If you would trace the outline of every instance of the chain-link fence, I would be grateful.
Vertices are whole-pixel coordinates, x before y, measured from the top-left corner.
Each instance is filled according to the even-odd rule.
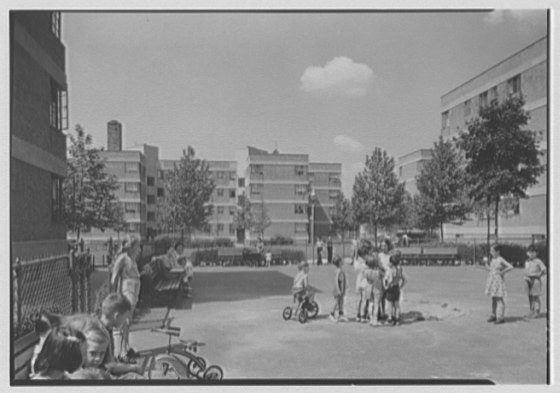
[[[92,268],[92,259],[89,253],[76,253],[27,261],[17,260],[12,267],[13,285],[13,323],[15,338],[19,337],[33,330],[35,322],[43,311],[66,314],[90,312],[90,299],[89,278]]]

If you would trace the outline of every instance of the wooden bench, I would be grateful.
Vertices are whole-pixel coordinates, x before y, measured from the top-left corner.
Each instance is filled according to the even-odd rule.
[[[458,249],[455,247],[442,248],[432,247],[411,247],[409,248],[403,248],[399,249],[401,252],[401,260],[404,265],[424,265],[426,266],[435,264],[442,265],[455,265],[455,263],[458,258]]]
[[[184,271],[176,272],[171,272],[165,269],[163,262],[160,258],[154,257],[143,269],[140,276],[141,284],[141,292],[140,296],[142,300],[149,304],[153,304],[161,294],[167,293],[173,294],[175,299],[183,289],[183,280],[185,273]]]
[[[39,339],[35,332],[31,332],[15,341],[14,346],[14,380],[25,380],[29,378],[30,370],[30,362],[34,352],[35,345],[39,343]]]

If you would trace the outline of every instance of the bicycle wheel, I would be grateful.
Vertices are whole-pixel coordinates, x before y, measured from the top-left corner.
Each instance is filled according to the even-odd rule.
[[[303,324],[304,323],[308,320],[308,314],[306,310],[302,308],[299,313],[298,318],[299,322]]]
[[[292,308],[289,306],[283,310],[283,319],[285,320],[289,320],[292,316]]]
[[[306,310],[309,318],[314,318],[318,315],[319,309],[319,308],[318,304],[314,301],[310,301],[306,306]]]
[[[199,372],[205,370],[206,366],[206,362],[204,358],[200,357],[196,357],[196,360],[192,359],[189,362],[187,366],[189,373],[194,377],[198,377]]]
[[[166,379],[170,379],[174,378],[179,379],[184,379],[188,377],[188,371],[186,366],[179,357],[172,355],[162,354],[157,356],[151,366],[150,375],[152,379],[157,379],[161,378]]]
[[[203,379],[206,380],[222,380],[223,376],[223,372],[222,368],[216,365],[212,365],[206,369],[203,375]]]

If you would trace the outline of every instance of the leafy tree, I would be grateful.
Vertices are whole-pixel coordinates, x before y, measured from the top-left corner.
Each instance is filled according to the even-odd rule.
[[[369,223],[374,230],[374,240],[377,245],[377,234],[379,225],[388,226],[395,224],[398,220],[405,194],[404,183],[399,183],[396,173],[394,171],[394,159],[388,156],[387,153],[379,148],[375,148],[371,155],[366,157],[365,168],[356,176],[353,190],[352,205],[358,222],[363,223]]]
[[[67,175],[63,183],[64,205],[64,216],[69,230],[76,232],[79,239],[81,232],[89,232],[93,227],[102,231],[113,226],[123,220],[113,206],[119,203],[114,193],[119,187],[115,177],[108,175],[105,171],[105,164],[98,153],[103,150],[92,146],[92,136],[87,134],[79,124],[75,126],[76,135],[70,135],[70,144],[68,148]]]
[[[467,162],[466,168],[467,180],[470,186],[470,195],[474,201],[493,208],[495,223],[495,236],[497,241],[499,232],[498,221],[501,199],[505,197],[526,198],[526,189],[538,182],[538,177],[543,173],[544,168],[539,159],[540,154],[534,133],[524,129],[530,116],[523,108],[524,99],[516,97],[511,97],[500,103],[494,99],[487,108],[482,108],[478,117],[469,123],[467,132],[460,134],[457,144],[465,154]]]
[[[397,223],[400,227],[406,231],[419,226],[418,219],[418,210],[416,207],[415,197],[418,195],[412,196],[409,193],[405,191],[404,198],[397,215]]]
[[[164,182],[164,196],[159,204],[159,211],[163,214],[159,224],[168,228],[186,229],[190,236],[193,230],[201,230],[208,224],[208,220],[212,213],[213,206],[208,203],[215,188],[215,183],[211,178],[208,164],[204,161],[195,157],[195,150],[189,146],[179,161],[170,172],[166,174]]]
[[[422,197],[420,201],[422,206],[420,213],[421,219],[426,221],[426,227],[436,228],[435,223],[440,230],[440,240],[444,239],[443,224],[456,221],[461,222],[465,219],[470,209],[466,192],[466,179],[463,160],[451,141],[444,141],[441,136],[432,149],[432,158],[426,162],[416,179],[418,191]]]
[[[114,219],[113,223],[111,227],[113,230],[117,232],[117,235],[120,239],[120,232],[124,232],[127,228],[127,224],[124,217],[124,209],[122,203],[116,202],[111,205],[111,209],[113,210],[112,215]]]
[[[332,227],[335,232],[336,233],[341,235],[342,244],[343,248],[342,255],[344,255],[344,238],[345,232],[355,228],[354,217],[351,202],[347,199],[341,191],[338,195],[331,215]]]

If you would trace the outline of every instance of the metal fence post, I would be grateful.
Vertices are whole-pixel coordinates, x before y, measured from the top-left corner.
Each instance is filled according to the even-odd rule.
[[[21,262],[18,257],[16,260],[15,266],[13,269],[13,273],[15,289],[14,293],[15,297],[16,313],[16,326],[19,328],[21,321]]]

